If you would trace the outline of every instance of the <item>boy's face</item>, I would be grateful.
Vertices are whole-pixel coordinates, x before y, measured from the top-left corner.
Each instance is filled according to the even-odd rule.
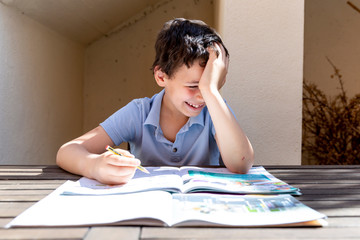
[[[171,78],[164,77],[164,82],[165,94],[163,100],[163,104],[164,110],[171,114],[180,115],[178,114],[184,115],[187,117],[193,117],[198,115],[202,110],[205,106],[205,103],[198,86],[199,86],[199,82],[203,72],[205,64],[203,60],[195,60],[191,67],[189,68],[184,64],[175,72]]]

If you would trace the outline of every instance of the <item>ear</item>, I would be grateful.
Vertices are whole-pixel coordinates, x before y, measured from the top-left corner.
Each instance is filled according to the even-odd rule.
[[[159,66],[156,66],[154,69],[154,77],[157,83],[160,87],[165,87],[166,83],[166,82],[168,79],[168,75],[161,70]]]

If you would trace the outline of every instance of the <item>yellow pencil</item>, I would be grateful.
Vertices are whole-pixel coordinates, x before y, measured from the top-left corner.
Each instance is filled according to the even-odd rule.
[[[115,154],[121,156],[125,156],[126,158],[126,156],[118,152],[113,148],[109,146],[107,146],[106,149],[107,150]],[[140,165],[136,167],[138,168],[138,169],[148,174],[150,174],[150,172],[146,169]]]

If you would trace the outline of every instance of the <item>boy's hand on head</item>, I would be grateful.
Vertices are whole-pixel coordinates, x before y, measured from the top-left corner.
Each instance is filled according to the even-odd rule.
[[[107,151],[102,154],[98,155],[96,159],[95,164],[92,169],[94,178],[102,183],[114,185],[127,183],[134,175],[136,170],[136,167],[140,165],[140,160],[137,159],[131,154],[128,151],[120,149],[115,149],[124,156],[120,156]]]
[[[218,90],[225,84],[227,71],[228,71],[229,58],[226,54],[225,50],[222,45],[218,43],[213,43],[215,44],[207,49],[209,53],[209,58],[202,75],[199,83],[199,87],[200,91],[211,90],[209,91]]]

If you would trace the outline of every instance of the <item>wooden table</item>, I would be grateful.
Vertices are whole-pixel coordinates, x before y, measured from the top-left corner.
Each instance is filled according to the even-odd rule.
[[[329,226],[320,228],[195,228],[172,228],[150,227],[126,227],[116,226],[37,228],[22,228],[6,229],[2,227],[23,211],[47,195],[67,180],[76,180],[80,177],[70,174],[60,169],[56,166],[0,166],[0,239],[113,239],[360,239],[360,165],[354,166],[263,166],[273,175],[296,187],[300,188],[303,195],[297,198],[305,204],[327,215]]]

